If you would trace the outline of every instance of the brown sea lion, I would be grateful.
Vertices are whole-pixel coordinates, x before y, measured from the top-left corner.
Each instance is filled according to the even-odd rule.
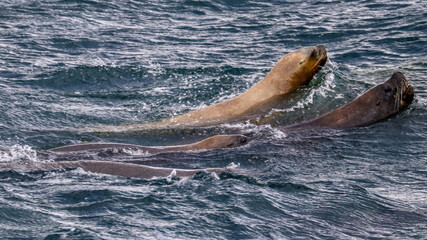
[[[203,150],[223,148],[228,148],[242,146],[248,142],[248,137],[242,135],[237,134],[233,135],[216,135],[205,139],[195,143],[183,145],[169,146],[157,146],[149,147],[129,144],[111,143],[96,143],[78,144],[65,146],[51,149],[46,152],[63,153],[70,153],[82,151],[89,151],[111,149],[127,149],[137,151],[142,151],[149,154],[154,154],[168,152],[180,151],[199,150]]]
[[[395,72],[390,79],[372,88],[351,102],[331,112],[312,120],[307,121],[288,126],[282,127],[281,130],[286,131],[297,129],[330,128],[328,129],[341,129],[365,126],[370,125],[385,119],[407,108],[412,103],[414,96],[414,88],[408,84],[408,81],[401,72]]]
[[[156,177],[166,177],[170,176],[179,177],[191,177],[200,172],[215,173],[229,172],[233,171],[233,168],[216,168],[194,169],[178,169],[157,167],[128,163],[104,161],[62,161],[58,162],[29,162],[24,164],[13,162],[0,162],[0,167],[1,171],[6,171],[10,170],[26,172],[45,171],[49,171],[65,169],[81,168],[84,170],[89,172],[106,174],[125,177],[131,177],[149,179]]]
[[[281,58],[264,79],[242,94],[230,100],[168,119],[159,122],[151,123],[114,126],[101,126],[97,128],[87,129],[85,131],[106,132],[135,131],[145,129],[149,129],[177,127],[196,127],[213,125],[217,124],[234,122],[248,119],[248,117],[271,108],[281,102],[284,95],[308,83],[327,61],[327,55],[326,48],[322,45],[310,47],[305,47],[290,53]]]
[[[179,151],[202,150],[242,146],[248,142],[248,136],[237,135],[217,135],[192,144],[159,147],[147,147],[129,144],[109,143],[100,143],[78,144],[60,147],[44,151],[36,151],[38,158],[43,159],[48,159],[51,161],[32,161],[0,162],[0,167],[1,171],[13,170],[34,172],[35,171],[48,171],[64,169],[81,168],[86,171],[127,177],[132,177],[149,179],[155,177],[165,177],[173,175],[177,177],[191,177],[200,172],[214,173],[231,172],[233,168],[216,168],[194,169],[176,169],[170,168],[154,167],[128,162],[118,162],[94,160],[81,160],[87,158],[93,158],[86,153],[94,152],[97,153],[116,150],[120,153],[120,150],[142,151],[145,153],[153,154]],[[5,157],[9,152],[2,152]]]

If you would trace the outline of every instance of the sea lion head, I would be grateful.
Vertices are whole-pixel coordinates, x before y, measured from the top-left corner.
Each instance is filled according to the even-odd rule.
[[[280,69],[276,70],[287,74],[281,74],[289,77],[283,85],[278,87],[283,91],[293,90],[299,87],[299,86],[308,84],[315,74],[324,66],[327,61],[327,53],[325,45],[318,45],[316,46],[305,47],[298,50],[290,53],[286,55],[281,59],[277,65]]]
[[[414,91],[413,86],[409,85],[408,81],[405,77],[402,72],[395,72],[392,77],[383,83],[378,85],[370,90],[366,95],[372,99],[372,103],[375,104],[375,111],[379,114],[386,116],[389,116],[407,108],[412,102],[414,97]]]
[[[249,138],[243,135],[236,134],[234,135],[216,135],[199,142],[193,147],[192,148],[193,150],[202,149],[210,149],[225,148],[229,148],[241,146],[249,142]]]
[[[311,79],[325,64],[327,60],[327,54],[326,47],[323,45],[316,45],[318,46],[307,47],[301,48],[301,49],[297,51],[299,60],[298,63],[299,67],[297,67],[298,71],[294,74],[299,75],[303,75]]]
[[[341,129],[355,127],[367,126],[386,119],[407,108],[413,100],[414,96],[414,91],[413,87],[409,85],[408,81],[401,72],[396,72],[386,81],[377,85],[346,105],[315,119],[296,124],[282,128],[287,130],[291,129],[312,128],[322,128]]]
[[[384,105],[388,105],[392,104],[393,105],[392,109],[393,113],[406,109],[412,102],[414,97],[414,91],[413,86],[409,85],[408,81],[404,75],[400,72],[395,72],[392,77],[382,84],[376,86],[382,90],[381,97],[378,101],[376,105],[384,103]]]

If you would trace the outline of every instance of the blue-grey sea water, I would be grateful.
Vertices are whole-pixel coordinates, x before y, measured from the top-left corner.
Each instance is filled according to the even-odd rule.
[[[144,180],[90,173],[80,169],[64,171],[38,172],[0,171],[0,238],[5,239],[427,239],[427,0],[398,1],[376,0],[348,1],[255,1],[201,0],[163,1],[113,0],[1,0],[0,5],[0,150],[13,149],[19,158],[32,152],[75,143],[96,142],[115,142],[145,145],[172,145],[193,142],[215,134],[232,133],[262,133],[264,137],[238,148],[197,152],[120,156],[142,161],[154,166],[181,168],[223,167],[235,163],[241,172],[216,175],[201,173],[192,178],[181,179],[172,177]],[[242,93],[262,79],[282,56],[299,48],[323,43],[327,47],[329,59],[326,65],[310,84],[296,91],[283,104],[267,113],[270,123],[259,126],[248,123],[224,124],[216,127],[171,131],[104,134],[79,132],[74,130],[104,124],[113,125],[154,121],[230,99]],[[277,127],[313,118],[345,104],[372,87],[388,79],[394,71],[402,71],[415,89],[415,100],[408,110],[387,120],[371,126],[338,131],[330,131],[298,135],[280,132]]]

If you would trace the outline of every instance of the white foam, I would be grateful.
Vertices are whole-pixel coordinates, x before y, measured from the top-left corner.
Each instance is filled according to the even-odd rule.
[[[170,174],[170,175],[167,176],[166,179],[167,182],[172,182],[172,178],[173,180],[174,176],[175,178],[177,173],[175,169],[173,169]]]
[[[142,150],[138,149],[124,148],[122,149],[121,149],[124,153],[134,156],[147,156],[151,154],[147,151]],[[113,151],[116,150],[115,148]],[[118,148],[117,151],[119,151]]]
[[[293,112],[298,109],[303,109],[307,107],[312,104],[313,104],[315,95],[319,95],[325,98],[332,95],[333,90],[336,86],[336,81],[334,72],[338,68],[337,64],[331,61],[328,61],[329,70],[326,70],[325,80],[323,84],[318,88],[312,90],[308,96],[303,100],[298,102],[296,105],[286,109],[281,110],[284,112]],[[338,96],[338,98],[342,98],[342,94],[341,96]]]
[[[286,133],[280,130],[276,129],[272,129],[273,133],[273,138],[277,140],[281,140],[286,138],[288,137]]]
[[[225,168],[229,170],[233,170],[239,167],[240,167],[240,163],[237,163],[237,164],[233,162],[230,163],[230,164],[225,167]]]
[[[219,176],[216,174],[218,173],[212,172],[211,175],[213,178],[213,179],[218,180],[220,180]]]
[[[22,162],[26,163],[35,162],[39,162],[38,158],[37,157],[37,152],[27,145],[22,146],[20,145],[13,145],[8,152],[0,152],[0,162]]]
[[[165,87],[156,87],[151,90],[149,91],[152,93],[173,93],[170,91],[171,90]]]
[[[262,128],[262,126],[260,126],[253,124],[248,121],[247,122],[241,123],[226,123],[220,124],[221,129],[222,128],[233,129],[239,129],[243,131],[243,133],[252,132],[257,129],[260,128]]]
[[[182,178],[177,182],[177,186],[181,187],[187,184],[188,182],[189,184],[189,178]]]

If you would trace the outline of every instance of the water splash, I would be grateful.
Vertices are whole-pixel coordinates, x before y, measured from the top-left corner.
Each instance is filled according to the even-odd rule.
[[[334,62],[330,60],[328,60],[327,68],[324,68],[323,72],[325,73],[323,84],[320,87],[313,89],[307,97],[301,101],[297,102],[296,105],[286,109],[280,110],[278,111],[285,112],[293,112],[298,109],[302,109],[306,108],[314,103],[314,100],[316,96],[320,96],[324,98],[328,97],[326,96],[334,95],[334,89],[336,86],[336,81],[335,76],[338,69],[338,65]],[[338,95],[337,98],[342,98],[342,95]]]
[[[152,155],[147,151],[142,150],[138,149],[125,148],[121,149],[113,149],[117,151],[117,154],[120,150],[127,154],[133,156],[147,156]]]
[[[20,162],[25,163],[34,162],[38,162],[37,152],[27,145],[22,146],[20,145],[13,145],[10,149],[9,151],[0,152],[0,162]]]
[[[238,169],[236,168],[240,167],[240,163],[237,163],[237,164],[233,162],[230,163],[230,164],[226,166],[226,169],[231,170]]]
[[[170,176],[169,174],[166,178],[166,180],[168,183],[172,182],[173,179],[176,178],[177,173],[175,169],[171,171]]]
[[[216,174],[218,173],[212,172],[211,175],[214,180],[220,180],[219,176]]]

